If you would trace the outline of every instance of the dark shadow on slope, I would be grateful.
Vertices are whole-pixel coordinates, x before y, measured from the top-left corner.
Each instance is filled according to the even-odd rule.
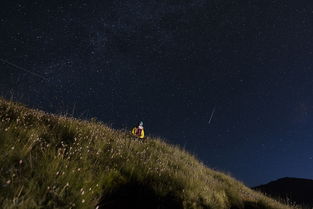
[[[243,205],[244,206],[233,206],[229,209],[273,209],[273,208],[268,206],[268,205],[261,201],[257,202],[247,201],[245,201]]]
[[[136,183],[128,183],[130,184],[123,185],[114,191],[109,195],[107,195],[101,199],[100,204],[99,202],[100,209],[148,209],[146,208],[153,209],[183,209],[182,201],[177,199],[174,195],[169,195],[162,197],[157,195],[150,187]]]

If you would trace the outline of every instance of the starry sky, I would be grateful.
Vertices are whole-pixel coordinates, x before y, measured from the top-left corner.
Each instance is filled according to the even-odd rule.
[[[192,153],[208,166],[231,175],[249,186],[255,186],[284,176],[307,178],[313,178],[313,138],[312,134],[313,114],[313,10],[309,3],[287,0],[254,0],[250,1],[194,0],[179,1],[175,0],[122,0],[90,1],[85,0],[61,1],[55,0],[37,1],[7,0],[0,5],[0,96],[24,103],[31,107],[42,109],[48,112],[66,114],[81,118],[96,118],[114,128],[129,129],[142,120],[148,135],[164,138],[170,143],[178,145]]]

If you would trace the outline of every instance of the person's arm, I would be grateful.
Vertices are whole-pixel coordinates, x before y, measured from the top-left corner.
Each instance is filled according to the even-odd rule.
[[[141,138],[144,138],[144,129],[142,129],[141,136]]]

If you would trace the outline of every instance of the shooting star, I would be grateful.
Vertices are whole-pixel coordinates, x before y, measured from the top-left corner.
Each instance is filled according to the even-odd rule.
[[[212,119],[215,112],[215,106],[213,109],[208,123],[210,124]]]
[[[6,60],[0,58],[0,61],[18,70],[20,70],[26,72],[27,72],[27,73],[40,78],[44,80],[46,80],[48,79],[43,76],[39,74],[32,71],[30,71],[24,68],[17,65]]]

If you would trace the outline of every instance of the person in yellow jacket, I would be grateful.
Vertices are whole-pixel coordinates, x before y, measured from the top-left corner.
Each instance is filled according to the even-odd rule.
[[[137,137],[141,139],[145,138],[144,137],[144,131],[143,122],[141,121],[138,126],[139,127],[134,127],[132,130],[132,134]]]

